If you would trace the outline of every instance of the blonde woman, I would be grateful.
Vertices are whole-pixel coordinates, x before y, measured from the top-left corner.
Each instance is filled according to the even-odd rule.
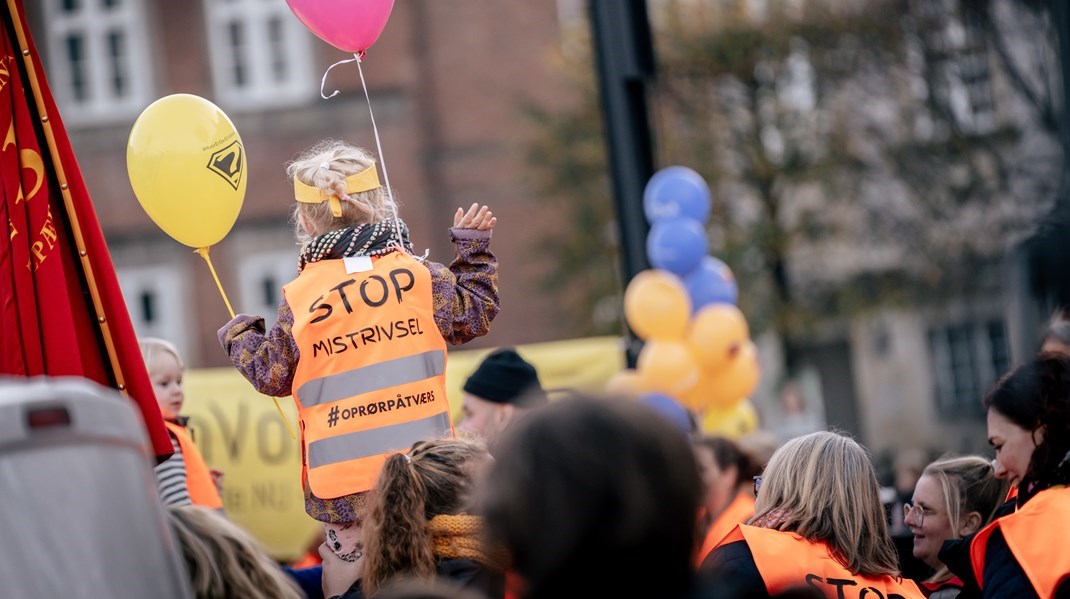
[[[296,585],[266,553],[260,544],[247,532],[212,510],[199,506],[169,506],[168,511],[169,521],[183,555],[196,599],[236,598],[257,599],[302,599],[303,595]]]
[[[223,504],[221,497],[222,474],[219,470],[209,469],[186,426],[188,420],[179,414],[184,402],[183,380],[184,364],[176,346],[163,339],[147,337],[139,341],[142,356],[173,446],[173,455],[155,467],[158,489],[164,505],[200,505],[222,510]]]
[[[904,506],[904,522],[913,534],[913,555],[935,571],[934,575],[920,585],[930,599],[949,599],[959,596],[964,585],[963,581],[951,573],[938,556],[944,541],[965,537],[977,531],[991,521],[1007,493],[1008,483],[996,477],[991,461],[977,456],[962,456],[938,460],[925,467],[916,485],[911,501]]]
[[[353,562],[362,549],[360,528],[369,493],[388,454],[406,450],[418,440],[450,437],[453,433],[445,393],[446,344],[458,345],[487,333],[498,310],[497,261],[488,246],[498,219],[485,207],[457,208],[449,233],[458,253],[448,267],[413,255],[406,225],[397,217],[394,199],[380,180],[374,157],[364,149],[330,139],[307,150],[288,167],[295,201],[293,215],[298,239],[304,243],[295,267],[296,279],[285,285],[275,325],[267,332],[262,318],[240,314],[219,330],[220,341],[236,368],[263,394],[279,397],[292,395],[298,408],[303,460],[301,477],[309,516],[324,523],[329,546],[341,559]]]
[[[919,599],[924,596],[914,582],[901,578],[897,554],[888,535],[886,519],[879,496],[875,471],[867,451],[851,438],[832,432],[818,432],[790,440],[774,453],[763,475],[755,479],[757,494],[754,518],[746,525],[738,525],[703,562],[703,573],[748,597],[761,597],[804,588],[832,599],[848,596],[898,597]]]

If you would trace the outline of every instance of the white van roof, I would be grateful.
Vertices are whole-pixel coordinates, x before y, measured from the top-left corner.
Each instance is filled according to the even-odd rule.
[[[113,390],[80,378],[0,378],[0,540],[0,579],[4,598],[77,597],[127,597],[184,598],[192,597],[180,552],[172,536],[156,488],[148,439],[141,421],[131,402]]]

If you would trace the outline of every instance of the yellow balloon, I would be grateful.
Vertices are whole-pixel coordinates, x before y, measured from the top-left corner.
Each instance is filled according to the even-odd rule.
[[[724,368],[749,340],[749,329],[743,313],[734,305],[721,303],[704,306],[692,319],[687,335],[687,340],[696,361],[705,369],[715,371]]]
[[[632,397],[637,397],[649,390],[645,388],[645,383],[641,375],[635,369],[626,369],[616,373],[607,381],[605,386],[606,392],[615,395],[622,395]]]
[[[725,436],[732,439],[736,439],[757,429],[759,424],[758,414],[750,400],[744,400],[726,409],[709,409],[702,414],[702,430],[704,434]]]
[[[757,357],[757,350],[752,342],[747,341],[726,367],[710,376],[712,385],[707,396],[707,407],[725,409],[748,397],[755,390],[760,378],[760,368]]]
[[[636,335],[643,339],[683,339],[690,316],[690,300],[685,287],[679,277],[667,271],[656,269],[649,269],[638,273],[629,283],[624,294],[624,311],[627,322]]]
[[[699,379],[699,370],[685,344],[680,341],[655,339],[646,342],[638,357],[637,369],[644,382],[647,391],[658,391],[673,396],[692,387]]]
[[[135,121],[128,140],[127,153],[128,176],[138,201],[151,219],[165,232],[179,242],[194,248],[208,247],[220,241],[231,229],[241,208],[246,188],[247,162],[241,138],[227,115],[210,101],[191,94],[174,94],[162,98],[149,105]]]

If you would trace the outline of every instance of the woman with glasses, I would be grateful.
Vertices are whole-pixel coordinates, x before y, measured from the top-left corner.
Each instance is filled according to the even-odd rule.
[[[1070,475],[1070,357],[1048,351],[1016,368],[999,380],[985,397],[989,443],[994,447],[996,455],[992,463],[997,477],[1007,480],[1018,489],[1015,511],[997,519],[974,536],[970,544],[972,570],[986,597],[1053,597],[1059,591],[1070,592],[1067,576],[1070,572]]]
[[[930,599],[950,599],[959,596],[963,586],[962,580],[952,574],[938,556],[944,541],[964,537],[975,532],[990,522],[1007,493],[1007,483],[996,477],[992,464],[986,459],[976,456],[948,457],[934,462],[925,467],[916,485],[911,501],[904,506],[904,522],[913,536],[913,555],[934,570],[934,574],[919,586]]]
[[[749,525],[738,525],[705,560],[701,568],[708,577],[740,590],[743,597],[767,597],[795,589],[811,589],[830,599],[845,597],[899,597],[903,599],[920,599],[924,595],[913,581],[901,578],[897,554],[890,539],[874,467],[866,450],[849,437],[833,432],[817,432],[788,441],[776,451],[760,479],[756,479],[756,513]]]

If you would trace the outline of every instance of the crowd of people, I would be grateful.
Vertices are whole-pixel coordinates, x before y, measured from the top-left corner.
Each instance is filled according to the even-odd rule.
[[[446,348],[485,334],[498,310],[497,262],[488,245],[497,220],[485,206],[457,210],[450,233],[458,254],[449,267],[415,256],[392,196],[379,181],[371,154],[340,142],[315,146],[291,165],[298,237],[304,242],[297,279],[286,286],[275,324],[267,330],[262,318],[240,314],[219,330],[220,342],[238,370],[263,394],[294,397],[298,405],[303,463],[301,478],[308,514],[325,525],[315,566],[279,565],[245,532],[227,519],[221,496],[222,474],[208,469],[181,419],[183,358],[166,340],[143,339],[142,352],[173,442],[174,456],[156,467],[160,493],[197,597],[539,599],[646,597],[677,599],[765,597],[871,598],[1070,597],[1070,325],[1054,324],[1037,354],[1002,376],[982,398],[993,457],[949,454],[931,462],[904,460],[895,500],[883,499],[874,460],[865,447],[841,431],[818,431],[779,444],[763,433],[733,439],[686,430],[637,398],[572,391],[550,401],[534,366],[511,347],[491,352],[464,384],[461,421],[451,424],[444,386]],[[897,531],[912,539],[905,551],[892,540]]]

